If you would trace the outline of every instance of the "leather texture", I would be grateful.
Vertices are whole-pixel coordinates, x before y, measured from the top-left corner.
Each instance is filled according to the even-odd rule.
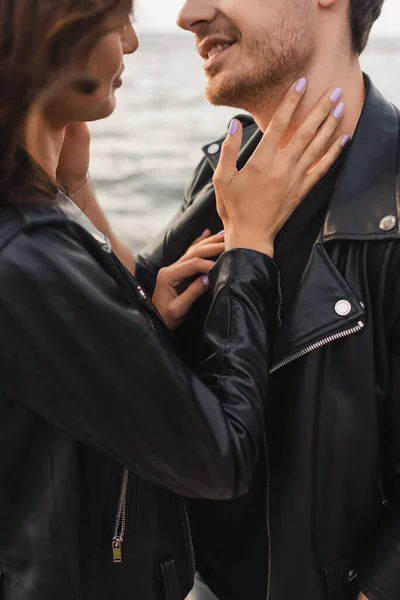
[[[400,600],[400,194],[399,183],[400,131],[398,110],[381,96],[365,76],[367,94],[363,112],[343,165],[320,237],[316,240],[295,301],[279,328],[273,343],[268,398],[265,412],[266,448],[261,447],[253,481],[246,496],[227,502],[194,501],[190,505],[199,574],[220,600],[286,600],[293,597],[316,600],[355,600],[361,588],[369,600]],[[223,138],[213,143],[211,156],[205,146],[205,155],[187,189],[183,205],[176,216],[157,241],[141,255],[138,276],[150,290],[157,270],[175,260],[187,243],[207,228],[217,233],[222,227],[216,212],[212,176],[219,157],[214,144],[222,144]],[[176,337],[176,343],[186,361],[196,369],[202,359],[198,346],[211,297],[200,299]],[[255,124],[246,121],[244,142],[238,161],[239,168],[245,164],[262,137]],[[382,219],[392,216],[393,228],[382,228]]]
[[[270,339],[276,327],[280,300],[278,267],[267,256],[247,250],[234,250],[223,255],[209,276],[214,297],[205,336],[205,358],[199,379],[174,353],[171,338],[150,300],[111,251],[110,244],[61,196],[52,205],[41,202],[0,206],[0,406],[1,416],[0,439],[0,569],[3,600],[105,600],[115,596],[122,600],[182,600],[192,587],[194,572],[191,556],[191,539],[181,495],[225,499],[247,492],[259,452],[270,358]],[[113,563],[112,544],[125,472],[128,468],[122,562]]]

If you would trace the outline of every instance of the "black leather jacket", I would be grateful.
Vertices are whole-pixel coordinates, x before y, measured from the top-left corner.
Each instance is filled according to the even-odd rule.
[[[60,196],[53,205],[36,203],[0,206],[0,456],[0,599],[5,600],[160,600],[183,600],[192,586],[194,570],[192,543],[186,509],[180,495],[224,499],[247,492],[257,458],[265,405],[271,331],[275,328],[279,300],[278,271],[272,260],[260,253],[238,249],[223,254],[210,276],[214,298],[206,331],[206,356],[200,381],[172,351],[170,337],[147,296],[112,253],[108,242],[73,205],[63,202]]]
[[[400,186],[400,138],[399,113],[366,79],[367,95],[364,109],[319,237],[314,246],[294,305],[283,321],[275,339],[269,386],[279,383],[280,395],[270,394],[266,412],[266,453],[261,452],[250,494],[231,502],[198,502],[191,505],[199,571],[221,600],[307,600],[354,600],[361,588],[369,600],[400,600]],[[188,189],[182,209],[155,245],[142,255],[140,277],[150,288],[157,268],[176,260],[189,241],[208,227],[217,232],[222,227],[215,210],[215,199],[211,181],[222,139],[204,148],[205,155]],[[191,352],[201,334],[201,322],[208,309],[207,299],[200,300],[179,334],[184,355],[195,366],[200,354]],[[261,137],[254,123],[244,118],[245,134],[238,167],[246,163]],[[246,533],[255,519],[259,526],[250,545]]]

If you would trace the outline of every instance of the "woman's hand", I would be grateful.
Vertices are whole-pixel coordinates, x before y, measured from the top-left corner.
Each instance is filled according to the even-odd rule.
[[[326,153],[329,142],[334,134],[343,113],[344,104],[336,105],[330,97],[332,90],[322,98],[299,128],[290,142],[284,149],[279,148],[284,136],[287,132],[296,109],[304,93],[305,80],[301,80],[292,86],[274,115],[258,147],[244,168],[238,173],[236,166],[242,138],[242,131],[240,122],[236,120],[232,122],[229,133],[223,145],[219,164],[214,177],[218,212],[225,226],[226,249],[241,247],[257,250],[273,256],[275,236],[301,201],[332,166],[349,140],[349,136],[340,136]]]
[[[88,176],[90,160],[90,144],[91,138],[89,129],[87,123],[73,123],[65,128],[64,140],[59,159],[57,171],[57,177],[58,181],[67,187],[71,195],[82,188],[88,180]],[[74,202],[83,210],[85,206],[80,206],[79,201],[85,197],[79,194],[74,198]]]
[[[208,289],[208,279],[207,274],[214,265],[213,259],[217,258],[225,249],[224,240],[224,232],[210,237],[210,232],[206,231],[203,235],[194,242],[183,257],[177,262],[160,270],[158,275],[155,289],[152,300],[170,330],[174,330],[181,324],[192,305]],[[194,277],[197,278],[180,294],[179,289],[185,281]]]

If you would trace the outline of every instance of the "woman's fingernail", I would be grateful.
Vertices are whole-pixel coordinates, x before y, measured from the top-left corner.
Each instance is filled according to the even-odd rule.
[[[209,279],[207,275],[206,275],[202,277],[202,281],[203,283],[206,287],[209,286]]]
[[[330,97],[331,101],[335,103],[338,101],[342,94],[342,88],[335,88],[330,95]]]
[[[235,135],[237,132],[239,127],[239,123],[237,119],[233,119],[230,124],[229,130],[229,134],[231,135]]]
[[[300,78],[296,83],[295,90],[300,93],[304,92],[305,89],[307,84],[307,80],[304,78]]]
[[[351,139],[349,135],[345,135],[342,139],[341,141],[341,145],[343,148],[349,143],[350,139]]]
[[[200,237],[203,237],[211,231],[208,229],[206,229],[201,235]]]
[[[225,230],[220,231],[217,235],[217,236],[221,236],[225,234]]]
[[[338,104],[333,112],[333,116],[338,119],[339,118],[343,115],[344,110],[345,106],[343,102],[342,102]]]

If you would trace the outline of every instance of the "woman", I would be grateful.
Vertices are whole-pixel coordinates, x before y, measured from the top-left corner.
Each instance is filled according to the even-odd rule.
[[[0,471],[0,571],[2,600],[105,600],[109,598],[148,600],[182,600],[191,589],[195,567],[188,520],[181,495],[223,499],[247,492],[263,428],[270,340],[279,316],[278,272],[272,260],[274,235],[296,205],[341,152],[339,139],[311,173],[307,173],[337,125],[322,101],[284,153],[279,150],[283,122],[288,123],[304,92],[304,86],[293,85],[248,167],[237,174],[235,167],[241,136],[239,123],[233,122],[215,180],[220,214],[224,222],[226,251],[215,265],[210,258],[222,249],[219,236],[197,242],[181,260],[160,275],[153,304],[112,252],[109,244],[69,199],[80,189],[58,190],[57,168],[66,128],[71,123],[102,118],[113,112],[124,54],[137,48],[137,39],[128,21],[131,0],[3,0],[0,4],[0,144],[1,164],[0,245],[0,300],[1,406],[0,449],[3,459]],[[177,325],[208,283],[198,276],[210,271],[210,284],[214,298],[205,332],[206,358],[201,382],[174,355],[168,329]],[[181,296],[176,291],[184,279],[196,277]],[[304,129],[318,134],[310,145],[305,145]]]

